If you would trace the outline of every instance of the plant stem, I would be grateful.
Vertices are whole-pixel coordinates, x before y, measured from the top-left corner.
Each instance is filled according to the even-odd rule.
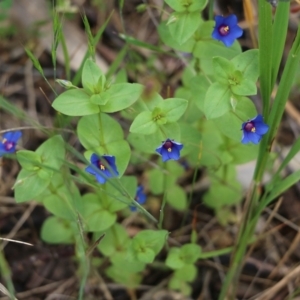
[[[292,86],[293,81],[290,79],[294,77],[300,61],[300,33],[299,28],[294,42],[289,54],[274,102],[270,115],[269,120],[270,129],[260,144],[260,148],[253,179],[253,182],[250,188],[250,192],[246,200],[244,212],[245,215],[242,222],[239,232],[229,271],[224,282],[219,296],[219,300],[231,300],[235,299],[235,291],[238,285],[238,281],[243,265],[243,261],[247,246],[247,245],[252,238],[258,218],[258,214],[261,210],[257,210],[258,205],[261,197],[260,192],[261,183],[271,148],[272,143],[274,139],[281,119],[284,111],[285,104]]]

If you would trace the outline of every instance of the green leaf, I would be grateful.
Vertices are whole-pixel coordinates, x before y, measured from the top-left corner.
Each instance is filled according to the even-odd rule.
[[[191,93],[191,101],[195,102],[195,103],[202,113],[204,110],[204,102],[205,96],[211,84],[209,80],[206,75],[198,75],[196,76],[195,76],[190,80],[188,88]],[[199,118],[199,112],[198,114],[198,120]]]
[[[168,24],[168,25],[170,32],[174,39],[175,40],[180,44],[182,44],[188,40],[195,32],[201,23],[202,21],[200,17],[199,12],[176,12],[172,14],[171,15],[169,19]]]
[[[98,84],[99,78],[103,75],[105,75],[103,73],[95,62],[91,59],[86,59],[86,60],[83,67],[82,74],[82,83],[84,90],[88,93],[94,93],[96,88]]]
[[[101,145],[104,145],[124,139],[124,134],[122,128],[118,122],[107,114],[101,113],[101,115],[95,115],[85,116],[80,119],[78,123],[77,129],[78,137],[80,142],[86,149],[90,149],[98,147]]]
[[[170,281],[169,282],[168,287],[172,290],[179,290],[184,296],[188,296],[192,293],[192,289],[190,285],[185,282],[187,281],[182,280],[178,278],[177,278],[173,275]]]
[[[142,281],[142,276],[139,274],[129,272],[124,269],[123,266],[118,265],[115,265],[108,267],[106,271],[105,274],[116,282],[121,284],[131,289],[133,289],[139,286],[141,281]]]
[[[111,113],[115,112],[120,111],[130,106],[135,102],[136,102],[141,95],[144,89],[143,85],[135,83],[129,84],[131,83],[120,83],[118,84],[114,84],[110,86],[107,90],[101,93],[101,97],[108,100],[106,104],[101,106],[100,108],[102,112]]]
[[[166,21],[160,23],[157,29],[160,37],[164,44],[167,45],[172,48],[177,50],[190,53],[192,50],[195,44],[195,42],[193,38],[192,37],[182,44],[181,44],[176,40],[173,37],[170,31]]]
[[[63,138],[59,135],[55,135],[47,140],[36,150],[36,154],[40,155],[42,161],[43,167],[46,171],[51,170],[59,170],[63,163],[65,158],[65,147]]]
[[[251,49],[253,50],[248,50],[238,55],[231,60],[235,68],[236,69],[242,72],[244,77],[251,81],[256,82],[259,75],[259,69],[258,56],[259,50],[257,49]]]
[[[118,252],[127,252],[128,246],[130,242],[130,240],[126,231],[123,226],[117,223],[115,223],[112,227],[105,231],[105,235],[104,237],[98,245],[97,247],[102,254],[106,256],[110,257],[114,255]],[[95,238],[98,238],[101,234],[101,233],[95,235]]]
[[[97,199],[96,203],[101,210],[106,210],[111,213],[114,213],[127,207],[132,203],[130,199],[134,199],[135,195],[136,195],[137,183],[136,177],[132,176],[124,176],[118,181],[118,186],[112,185],[107,185],[105,189],[97,191],[97,194],[92,194],[95,199]],[[90,198],[93,196],[89,196]]]
[[[180,248],[174,247],[169,250],[168,255],[166,261],[166,265],[172,269],[174,270],[179,269],[181,269],[185,264],[180,254],[181,253]]]
[[[180,256],[185,264],[193,264],[199,259],[201,252],[201,247],[195,244],[186,244],[182,246],[180,250]]]
[[[74,243],[75,239],[74,238],[74,232],[70,222],[65,220],[62,220],[58,218],[53,216],[46,219],[43,224],[41,230],[41,238],[46,242],[53,244],[70,244]]]
[[[241,143],[240,141],[238,142],[231,140],[228,145],[226,149],[232,158],[232,159],[231,163],[237,165],[246,163],[257,158],[258,153],[259,145],[249,144],[246,145]]]
[[[241,128],[242,126],[243,120],[246,121],[252,118],[257,115],[257,112],[254,104],[249,98],[245,97],[239,97],[237,100],[237,104],[234,111],[232,108],[231,110],[220,117],[213,120],[214,122],[222,133],[229,138],[240,142],[242,138],[242,132]]]
[[[176,98],[169,98],[160,103],[158,106],[162,111],[163,116],[166,118],[168,123],[176,122],[184,113],[187,107],[188,103],[188,101],[184,99]]]
[[[130,132],[135,133],[137,133],[147,135],[154,133],[158,130],[158,126],[152,117],[152,112],[148,111],[143,111],[145,112],[140,113],[134,120],[130,127]]]
[[[185,11],[194,12],[198,11],[199,12],[203,10],[207,4],[207,0],[189,0],[185,1],[171,0],[165,0],[165,1],[171,8],[177,12],[183,12]]]
[[[214,72],[215,80],[220,83],[224,85],[229,85],[229,80],[230,78],[233,74],[235,70],[233,63],[226,59],[227,58],[219,57],[214,57],[213,60]]]
[[[175,247],[170,249],[166,262],[166,265],[175,270],[177,270],[181,269],[186,265],[190,265],[195,263],[200,257],[201,251],[201,247],[195,244],[186,244],[181,247],[182,248],[177,248]]]
[[[211,35],[214,29],[215,23],[214,21],[205,21],[199,27],[194,35],[195,44],[193,49],[193,53],[195,57],[207,60],[212,58],[216,56],[223,57],[229,59],[231,59],[237,55],[241,53],[241,49],[240,45],[236,40],[231,47],[226,47],[222,42],[212,39]],[[206,72],[206,74],[212,74],[207,72]]]
[[[207,4],[208,0],[188,0],[189,6],[188,4],[187,10],[190,12],[199,12],[203,11]]]
[[[175,185],[173,187],[168,189],[166,192],[166,199],[169,204],[174,208],[181,211],[185,210],[187,206],[187,200],[185,191],[179,186]]]
[[[22,168],[27,170],[30,171],[35,171],[39,169],[40,169],[41,163],[41,156],[38,154],[32,151],[26,150],[21,150],[16,153],[18,161],[22,167]]]
[[[242,193],[241,184],[235,180],[228,183],[226,183],[216,182],[211,185],[209,191],[205,194],[203,198],[205,205],[206,205],[211,208],[218,210],[222,209],[222,206],[227,206],[232,205],[237,203],[241,200],[242,196]]]
[[[155,149],[161,145],[162,141],[163,141],[167,138],[164,136],[168,136],[169,138],[179,142],[181,138],[180,129],[178,124],[176,123],[171,123],[161,126],[161,128],[163,129],[148,135],[133,133],[129,133],[129,134],[127,139],[132,146],[137,150],[142,152],[145,153],[151,154],[156,153]]]
[[[77,211],[81,212],[83,204],[81,196],[79,191],[76,185],[71,181],[66,180],[66,176],[71,176],[65,172],[66,173],[57,174],[52,177],[51,184],[51,189],[48,189],[38,197],[38,200],[41,200],[46,209],[58,217],[72,221],[76,222],[78,218]]]
[[[180,269],[175,271],[174,273],[174,277],[178,279],[183,281],[190,282],[194,281],[197,275],[197,270],[196,266],[192,265],[185,265]]]
[[[91,103],[93,103],[99,105],[105,105],[109,99],[107,98],[105,98],[101,95],[103,94],[93,94],[90,98]]]
[[[156,230],[158,231],[150,230],[143,230],[138,233],[132,240],[131,247],[130,245],[129,251],[133,257],[134,257],[139,261],[146,263],[150,263],[154,261],[155,256],[160,252],[166,241],[167,235],[168,234],[166,230]]]
[[[112,264],[118,266],[122,266],[122,268],[126,270],[126,272],[130,273],[134,273],[143,271],[146,268],[145,263],[142,263],[142,262],[130,259],[128,255],[128,254],[127,250],[126,252],[115,252],[114,255],[110,256],[110,260]]]
[[[255,82],[252,81],[246,78],[241,78],[241,80],[235,85],[231,85],[231,91],[236,95],[246,96],[251,95],[255,95],[257,92],[257,88]]]
[[[182,137],[181,142],[182,142],[184,146],[181,152],[181,156],[184,156],[192,152],[199,156],[201,151],[201,148],[202,136],[199,130],[198,130],[193,126],[189,124],[181,123],[180,124],[181,135]]]
[[[148,263],[152,263],[153,262],[155,258],[155,254],[153,250],[149,248],[144,248],[143,250],[137,253],[137,258],[139,262],[142,262],[146,264]]]
[[[221,116],[227,112],[230,111],[231,107],[230,101],[231,95],[230,89],[227,87],[217,82],[214,82],[209,88],[206,94],[206,96],[204,102],[204,112],[207,118],[207,119],[211,119],[216,118]]]
[[[149,187],[151,191],[154,195],[159,195],[163,193],[164,189],[164,175],[161,169],[153,169],[148,172]]]
[[[81,214],[83,218],[83,222],[87,225],[87,231],[93,231],[97,232],[106,230],[114,224],[116,220],[116,214],[110,212],[104,208],[101,199],[98,195],[89,193],[82,196],[82,200],[84,204],[82,209]]]
[[[184,172],[183,167],[178,164],[178,162],[170,160],[170,161],[166,162],[166,163],[165,167],[168,173],[164,174],[162,169],[153,169],[147,172],[149,179],[149,186],[152,193],[157,195],[163,193],[165,188],[167,193],[173,189],[178,179],[183,173]],[[178,201],[177,206],[183,206],[181,205],[183,201]],[[180,200],[182,192],[178,192],[180,193]],[[172,195],[172,192],[169,194]],[[172,203],[172,198],[171,201]]]
[[[19,173],[14,186],[15,194],[15,198],[18,203],[26,201],[31,200],[38,196],[46,189],[49,184],[51,180],[51,174],[53,173],[50,173],[48,178],[41,178],[36,171],[29,171],[25,169],[22,169]]]
[[[182,12],[186,10],[186,6],[184,5],[184,1],[172,0],[165,0],[166,3],[174,10],[178,12]]]
[[[68,90],[64,92],[55,99],[52,105],[54,109],[64,114],[71,116],[81,116],[95,114],[99,112],[99,106],[96,105],[90,102],[90,96],[82,89],[71,89],[73,90]]]

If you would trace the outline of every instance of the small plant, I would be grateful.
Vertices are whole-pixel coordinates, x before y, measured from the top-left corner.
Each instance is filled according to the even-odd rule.
[[[127,82],[126,74],[117,73],[115,77],[103,73],[95,62],[94,56],[96,39],[86,24],[90,53],[82,64],[81,85],[65,79],[57,80],[66,90],[55,97],[52,106],[59,116],[67,116],[76,121],[76,136],[83,150],[79,151],[72,147],[59,131],[53,129],[48,139],[34,151],[24,149],[16,151],[16,157],[21,167],[14,186],[15,198],[18,203],[33,200],[40,202],[52,215],[44,222],[41,233],[42,239],[49,243],[75,244],[77,259],[81,266],[81,277],[87,279],[90,264],[88,255],[92,242],[109,264],[104,271],[109,278],[132,289],[141,284],[143,271],[157,260],[162,261],[161,253],[165,254],[164,266],[171,271],[168,287],[189,296],[193,292],[190,284],[198,275],[197,261],[226,252],[233,252],[232,263],[221,289],[219,299],[235,299],[235,290],[248,244],[255,242],[254,230],[259,217],[265,207],[300,179],[300,170],[282,179],[281,172],[300,148],[300,143],[298,139],[285,159],[262,191],[262,179],[271,156],[271,147],[276,134],[300,59],[300,34],[298,30],[279,82],[274,102],[270,102],[271,94],[278,76],[278,71],[285,41],[290,1],[279,1],[273,21],[271,4],[264,0],[259,0],[259,49],[251,49],[243,52],[237,40],[243,33],[235,15],[221,16],[206,20],[201,15],[208,4],[206,0],[164,0],[172,11],[168,19],[161,22],[158,27],[159,36],[170,52],[179,51],[191,54],[182,75],[182,85],[175,92],[174,97],[169,96],[165,99],[157,93],[146,94],[143,84]],[[226,224],[231,219],[224,213],[232,205],[240,203],[246,197],[236,174],[236,166],[257,159],[255,173],[245,201],[246,205],[235,247],[213,252],[203,252],[197,241],[196,230],[191,231],[191,243],[169,248],[168,238],[171,233],[163,228],[164,212],[167,205],[186,214],[190,204],[186,193],[177,181],[185,172],[184,166],[194,170],[193,186],[199,168],[203,169],[210,182],[210,187],[203,197],[203,203],[214,210],[220,221]],[[143,206],[146,202],[146,195],[137,177],[125,174],[129,165],[136,165],[145,160],[154,161],[143,172],[150,193],[160,199],[160,213],[157,219]],[[142,214],[147,225],[131,237],[119,221],[133,212]],[[16,144],[21,137],[21,131],[12,131],[3,134],[0,150],[0,157],[15,152]],[[54,14],[56,27],[52,57],[55,62],[55,51],[61,38],[58,15]],[[258,111],[250,97],[258,94],[257,83],[258,79],[263,110]],[[39,62],[28,52],[38,70],[44,75]],[[117,121],[120,115],[127,121],[128,130]],[[78,296],[83,299],[84,279]],[[93,241],[86,240],[86,233],[92,233]]]

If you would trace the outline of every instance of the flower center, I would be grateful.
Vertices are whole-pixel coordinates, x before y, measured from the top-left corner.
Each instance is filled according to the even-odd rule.
[[[100,160],[99,159],[98,165],[100,170],[104,170],[102,171],[106,170],[105,165],[102,164]]]
[[[253,134],[256,130],[255,126],[253,122],[249,122],[245,125],[244,129],[248,132],[253,132]]]
[[[15,145],[15,143],[13,142],[11,142],[5,139],[3,139],[2,144],[3,142],[6,151],[8,151],[12,149]]]
[[[173,143],[170,141],[166,141],[168,142],[164,142],[166,143],[162,146],[166,149],[167,149],[168,152],[171,152],[172,150]]]
[[[218,29],[219,33],[223,36],[224,36],[228,35],[230,30],[228,25],[221,25]]]

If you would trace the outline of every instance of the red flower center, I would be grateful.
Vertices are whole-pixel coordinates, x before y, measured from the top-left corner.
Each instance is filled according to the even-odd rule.
[[[256,128],[255,130],[255,126],[253,122],[249,122],[245,125],[244,129],[245,131],[250,132],[255,132]]]
[[[220,35],[224,36],[228,35],[230,30],[228,25],[221,25],[218,29],[218,30],[220,34]]]
[[[8,141],[4,141],[3,143],[6,151],[10,151],[15,145],[15,143],[13,142]]]
[[[171,152],[172,151],[173,143],[170,141],[168,141],[164,143],[163,147],[166,149],[167,149],[168,152]]]

